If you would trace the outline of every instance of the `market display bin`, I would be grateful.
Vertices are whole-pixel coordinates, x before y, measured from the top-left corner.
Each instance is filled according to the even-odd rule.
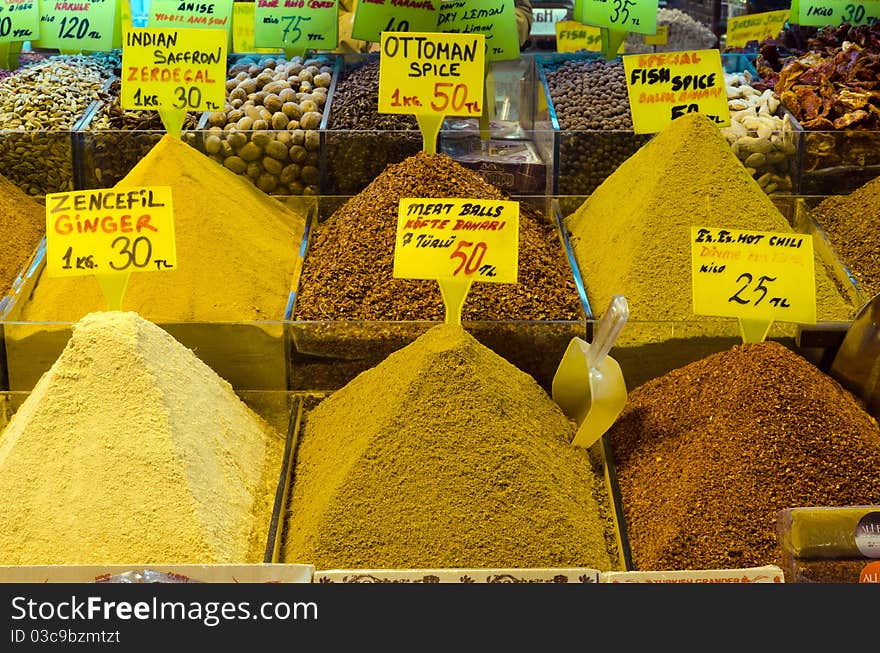
[[[803,128],[797,123],[803,131],[803,141],[800,150],[800,193],[806,195],[836,195],[849,194],[880,175],[880,131],[851,129],[832,131],[816,131]]]
[[[737,319],[701,318],[671,321],[630,319],[616,341],[612,354],[620,365],[629,390],[670,371],[715,353],[726,350],[742,342]],[[773,196],[773,202],[797,232],[814,235],[813,246],[835,281],[843,297],[849,301],[856,311],[866,300],[863,292],[849,270],[840,260],[825,235],[810,217],[804,200],[795,196]],[[849,325],[849,321],[834,322],[821,321],[814,325],[798,325],[776,322],[771,327],[767,338],[797,349],[799,353],[828,369]],[[553,198],[559,224],[572,212],[565,207],[578,207],[586,200],[586,196]],[[589,300],[589,277],[582,280]],[[599,318],[604,307],[594,307],[595,317]]]
[[[318,195],[321,188],[321,170],[326,158],[326,151],[322,144],[320,123],[303,128],[300,124],[300,98],[282,103],[281,97],[286,91],[279,88],[275,94],[263,91],[269,84],[287,81],[286,76],[256,85],[257,75],[248,79],[254,84],[252,93],[245,95],[235,86],[234,75],[245,73],[242,69],[252,65],[256,69],[270,60],[279,63],[291,61],[280,55],[260,54],[231,56],[227,69],[227,101],[224,111],[202,113],[196,127],[196,148],[235,173],[250,179],[256,187],[273,196],[302,195]],[[327,71],[335,70],[337,56],[326,52],[304,57],[303,62],[314,60],[316,66]],[[268,112],[263,119],[255,120],[242,109],[244,98],[249,97],[257,101],[257,110],[262,109]],[[331,103],[328,97],[323,107],[316,110],[325,122]],[[289,103],[296,103],[298,108],[287,114],[280,110]],[[287,116],[280,125],[271,119],[277,114]],[[274,114],[264,104],[272,94],[271,104]],[[265,128],[252,128],[264,120],[268,123]],[[302,96],[303,92],[298,91],[291,97]],[[332,87],[334,73],[329,73]],[[230,115],[236,116],[231,122],[227,122]],[[285,89],[288,94],[296,89]]]
[[[534,138],[540,152],[552,156],[552,194],[562,196],[589,195],[625,161],[652,138],[653,134],[637,134],[631,130],[575,130],[562,128],[548,84],[547,73],[555,70],[568,61],[581,61],[600,60],[600,54],[595,52],[578,52],[580,53],[537,55],[535,59],[537,70],[537,81],[533,88],[538,95],[535,100]],[[745,56],[740,54],[722,54],[722,68],[727,73],[749,72],[754,80],[758,75],[753,66]],[[566,210],[572,210],[577,207],[565,205]],[[619,56],[614,61],[622,61]]]
[[[112,187],[125,177],[130,171],[160,140],[166,133],[164,129],[115,129],[102,126],[108,116],[118,113],[120,81],[116,80],[111,84],[106,99],[96,101],[91,104],[78,124],[74,133],[75,181],[76,189],[95,189]],[[184,128],[180,138],[199,150],[204,138],[193,130]],[[190,114],[186,122],[194,127],[198,123],[201,114]],[[145,115],[142,122],[147,125],[155,125],[155,121]],[[146,111],[140,114],[154,114]]]
[[[273,320],[212,322],[195,320],[161,321],[156,323],[194,352],[237,390],[287,390],[289,381],[289,359],[286,321],[291,314],[293,294],[291,290],[283,313]],[[0,314],[0,324],[3,328],[5,347],[7,387],[12,390],[25,391],[31,390],[41,376],[59,356],[71,334],[73,323],[57,321],[34,322],[22,319],[22,313],[45,270],[45,240],[38,248],[21,279],[14,297],[7,304],[6,315]],[[311,222],[318,207],[314,197],[286,197],[279,200],[295,208]],[[290,256],[297,261],[290,287],[296,287],[301,269],[300,243],[291,243]],[[222,292],[222,288],[206,288],[203,292]]]
[[[304,391],[337,390],[361,372],[376,365],[393,352],[410,343],[438,322],[428,321],[355,321],[345,320],[305,321],[297,318],[295,294],[290,323],[291,390]],[[463,326],[479,341],[534,378],[549,391],[556,368],[572,337],[586,335],[591,310],[576,269],[572,272],[584,316],[580,320],[560,321],[464,321]],[[327,216],[347,200],[342,197],[319,197],[319,216]],[[565,258],[570,266],[575,264],[567,237],[556,224],[559,241],[559,255]],[[555,220],[546,197],[512,198],[530,202],[541,209],[550,220]],[[315,224],[311,223],[304,234],[302,246],[303,258],[308,256],[308,250]]]
[[[154,566],[114,565],[102,566],[98,572],[94,566],[14,566],[0,565],[0,582],[93,582],[99,577],[130,572],[139,573],[146,570],[181,574],[199,582],[232,582],[239,573],[238,582],[268,582],[271,577],[279,575],[288,582],[311,582],[312,567],[307,564],[278,565],[282,522],[277,518],[289,489],[290,473],[295,447],[295,439],[299,426],[302,412],[299,399],[295,394],[284,391],[241,391],[236,394],[246,405],[269,424],[286,441],[277,459],[272,462],[273,468],[277,468],[277,481],[273,495],[265,498],[270,501],[269,521],[265,525],[265,545],[262,564],[234,565],[162,565]],[[29,396],[29,392],[0,392],[0,434],[4,430],[17,411]],[[190,576],[189,572],[198,572],[198,576]],[[146,582],[134,580],[127,582]]]
[[[777,522],[777,537],[783,560],[783,568],[788,582],[803,583],[880,583],[880,505],[796,507],[779,511]]]
[[[487,108],[488,132],[481,132],[480,119],[447,116],[438,137],[437,150],[450,156],[461,164],[478,172],[490,183],[511,194],[547,195],[550,170],[549,163],[533,142],[534,95],[532,89],[536,81],[532,58],[525,58],[515,61],[492,62],[486,86],[486,96],[491,98]],[[423,150],[422,136],[413,119],[413,128],[380,130],[334,128],[334,112],[341,107],[337,87],[341,78],[362,65],[378,58],[378,54],[355,54],[337,58],[328,98],[329,111],[325,111],[321,126],[322,178],[321,193],[327,195],[351,195],[359,193],[390,164],[397,163]],[[364,107],[365,112],[376,111],[373,107]]]
[[[337,569],[316,571],[313,583],[360,583],[381,582],[432,583],[518,583],[530,582],[553,583],[599,583],[600,570],[585,568],[554,568],[448,569]],[[614,560],[615,570],[623,571],[631,568],[631,558],[625,534],[620,526],[622,514],[613,472],[606,460],[609,451],[603,439],[589,448],[589,456],[595,470],[603,476],[610,514],[616,551],[608,550]],[[296,448],[299,443],[310,411],[332,393],[326,392],[295,393],[299,404],[297,409],[296,432],[292,440],[294,449],[293,460],[297,458]],[[296,482],[295,468],[291,466],[284,503],[277,515],[272,518],[283,522],[279,537],[283,540],[290,525],[287,515],[287,506],[291,498],[292,489]],[[284,560],[282,553],[281,562],[301,562],[293,560]]]

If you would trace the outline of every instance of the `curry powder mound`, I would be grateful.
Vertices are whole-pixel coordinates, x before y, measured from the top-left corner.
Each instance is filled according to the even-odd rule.
[[[608,498],[600,475],[593,466],[587,451],[570,446],[575,427],[533,379],[492,352],[459,327],[440,324],[324,400],[309,413],[299,445],[283,545],[283,561],[315,564],[318,569],[386,568],[523,567],[583,566],[610,571],[618,560]]]
[[[306,220],[255,188],[249,181],[231,172],[178,139],[166,134],[155,147],[115,187],[162,185],[172,187],[177,259],[177,269],[168,272],[132,274],[122,307],[155,322],[180,321],[245,321],[283,318],[295,272],[299,266],[298,251]],[[75,322],[87,312],[106,309],[106,302],[94,277],[48,278],[44,272],[22,314],[23,320]]]
[[[45,207],[25,193],[17,186],[4,177],[0,176],[0,298],[10,290],[15,279],[29,258],[33,254],[45,231]]]
[[[616,468],[621,502],[635,568],[642,570],[732,568],[777,564],[783,566],[775,532],[779,510],[797,506],[848,506],[880,503],[880,427],[859,401],[838,382],[783,345],[771,341],[737,346],[672,371],[633,390],[619,419],[608,432]]]
[[[103,312],[88,315],[76,324],[67,347],[15,414],[0,437],[0,553],[0,565],[78,564],[255,563],[262,559],[283,443],[282,438],[233,394],[232,387],[162,329],[129,312]]]
[[[699,321],[710,323],[725,319],[692,314],[690,232],[692,226],[793,233],[793,228],[737,158],[714,122],[699,113],[690,113],[675,120],[616,169],[564,223],[572,235],[573,245],[591,306],[602,311],[616,293],[627,296],[633,321]],[[817,254],[815,269],[818,320],[849,320],[857,309],[843,296],[830,273]]]

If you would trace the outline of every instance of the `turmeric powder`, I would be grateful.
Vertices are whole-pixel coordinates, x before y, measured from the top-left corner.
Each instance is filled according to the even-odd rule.
[[[231,172],[173,136],[167,135],[114,187],[161,185],[171,186],[177,251],[177,268],[169,272],[132,274],[122,306],[156,322],[277,320],[283,318],[299,258],[298,253],[306,219],[258,190],[247,180]],[[44,271],[39,279],[31,298],[23,308],[21,318],[26,321],[51,321],[74,322],[90,311],[106,309],[106,302],[94,277],[48,278]]]

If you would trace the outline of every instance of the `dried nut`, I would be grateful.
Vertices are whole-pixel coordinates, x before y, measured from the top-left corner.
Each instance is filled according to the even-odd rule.
[[[205,140],[205,149],[208,154],[216,154],[220,152],[223,141],[216,135],[208,135]]]
[[[305,136],[305,140],[304,145],[307,151],[314,153],[320,148],[320,135],[318,131],[306,131]]]
[[[270,173],[276,175],[280,174],[284,166],[283,166],[282,162],[277,159],[270,156],[267,156],[262,159],[262,165],[265,171]]]
[[[236,124],[236,128],[241,131],[248,131],[252,129],[254,122],[252,118],[248,116],[244,116],[238,120]]]
[[[240,149],[238,153],[241,158],[245,161],[250,162],[254,161],[261,157],[263,151],[257,145],[252,142],[250,142]]]
[[[280,99],[278,95],[271,94],[264,100],[264,106],[266,107],[267,111],[273,114],[281,110],[283,103]]]
[[[282,130],[286,129],[289,122],[289,119],[283,112],[279,111],[272,115],[271,123],[272,129],[278,130]]]
[[[317,87],[321,87],[328,88],[330,85],[333,76],[329,73],[321,73],[315,76],[314,75],[312,82]]]
[[[241,174],[245,172],[247,168],[247,162],[238,156],[232,156],[227,158],[223,161],[223,165],[234,173]]]
[[[299,145],[293,145],[289,151],[289,155],[290,159],[293,163],[297,163],[302,164],[306,160],[308,152],[303,146]]]
[[[269,130],[269,122],[262,118],[254,121],[253,130]]]
[[[282,111],[289,119],[294,120],[299,120],[303,114],[303,113],[299,105],[293,102],[285,102],[282,107]]]
[[[239,150],[247,144],[248,140],[246,134],[237,131],[232,133],[227,136],[227,141],[235,150]]]
[[[212,112],[209,116],[208,120],[208,124],[212,126],[218,126],[223,127],[227,122],[227,115],[223,112]]]
[[[744,162],[745,166],[753,168],[761,168],[765,166],[767,160],[764,154],[756,152],[751,154],[746,158]]]
[[[315,111],[310,111],[303,114],[300,120],[300,127],[306,130],[311,130],[318,129],[320,126],[322,118],[321,114]],[[307,103],[303,103],[304,106]]]
[[[262,150],[266,150],[265,149],[273,140],[273,135],[265,131],[255,131],[252,135],[251,140],[253,144],[254,144]]]
[[[305,140],[305,133],[301,128],[297,128],[291,131],[291,141],[293,145],[303,145]]]
[[[312,185],[318,185],[320,181],[320,172],[317,167],[310,166],[306,166],[302,168],[301,177],[303,181],[307,184]]]
[[[292,88],[287,88],[282,90],[277,94],[282,104],[289,102],[293,102],[296,98],[296,93]]]
[[[310,100],[301,100],[300,105],[301,109],[304,114],[310,112],[318,112],[319,107],[314,101]]]
[[[267,144],[265,148],[265,153],[269,156],[280,161],[286,161],[288,154],[288,147],[280,140],[274,140]]]
[[[302,169],[300,165],[296,164],[291,164],[284,167],[280,174],[280,182],[286,185],[300,178]]]

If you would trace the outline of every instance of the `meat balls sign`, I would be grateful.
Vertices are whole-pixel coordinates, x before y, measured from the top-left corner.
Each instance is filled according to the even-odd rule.
[[[379,95],[379,113],[415,114],[423,135],[423,149],[427,152],[436,152],[436,141],[444,116],[478,117],[482,115],[485,56],[485,36],[481,34],[398,32],[382,32],[380,48]]]

